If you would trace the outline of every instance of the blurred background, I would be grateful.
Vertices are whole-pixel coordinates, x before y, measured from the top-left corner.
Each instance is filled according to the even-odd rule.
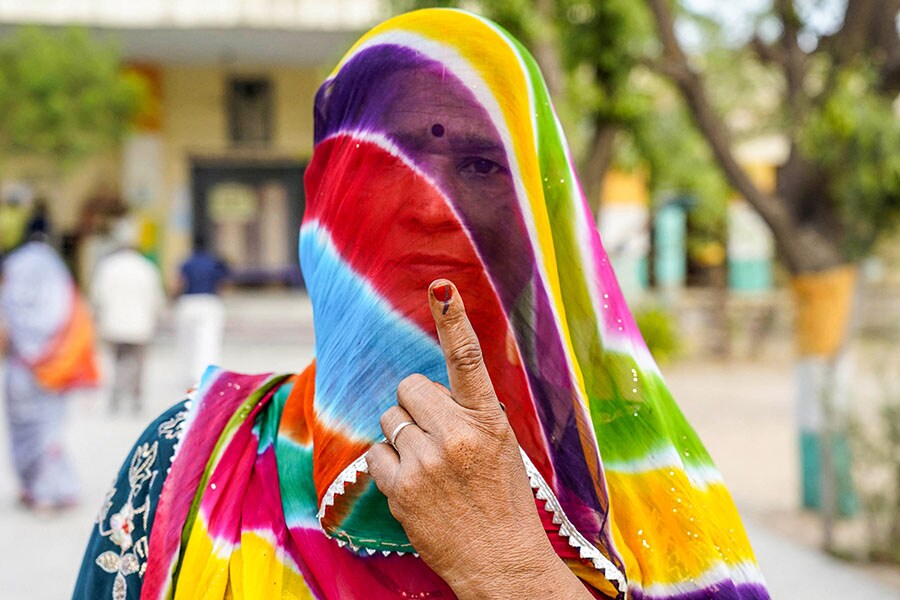
[[[162,301],[144,308],[153,324],[140,339],[117,337],[115,323],[97,323],[103,386],[70,397],[64,437],[80,481],[80,502],[65,509],[19,501],[8,426],[0,434],[0,595],[8,600],[70,596],[92,520],[118,467],[147,420],[182,397],[186,380],[184,352],[241,371],[295,371],[303,367],[313,354],[311,311],[296,258],[297,236],[304,205],[303,172],[312,154],[312,100],[318,85],[358,35],[391,14],[427,6],[459,6],[495,19],[520,39],[541,63],[607,250],[640,325],[676,396],[723,473],[744,517],[775,598],[900,598],[900,21],[898,0],[509,0],[441,2],[406,0],[150,0],[128,4],[109,0],[0,0],[0,246],[6,253],[24,242],[37,219],[94,309],[114,303],[95,281],[105,260],[126,250],[150,262]],[[111,402],[128,391],[123,371],[143,380],[130,407]]]

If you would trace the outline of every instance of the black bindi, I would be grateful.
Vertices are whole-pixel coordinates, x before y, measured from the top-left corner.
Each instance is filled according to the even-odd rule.
[[[431,131],[434,136],[439,138],[443,136],[445,132],[445,128],[439,123],[432,126]]]

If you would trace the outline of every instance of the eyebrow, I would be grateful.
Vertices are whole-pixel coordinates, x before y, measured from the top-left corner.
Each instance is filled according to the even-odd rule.
[[[459,152],[490,152],[505,153],[505,148],[499,140],[476,134],[453,135],[453,131],[448,131],[447,135],[451,150]],[[392,137],[402,145],[417,150],[427,145],[434,138],[428,130],[421,131],[400,131],[392,133]]]
[[[461,137],[454,137],[451,132],[450,139],[451,149],[478,152],[504,152],[504,146],[497,140],[482,136],[477,135],[465,135]]]

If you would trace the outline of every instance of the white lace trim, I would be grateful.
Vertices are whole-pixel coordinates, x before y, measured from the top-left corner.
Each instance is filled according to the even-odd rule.
[[[559,525],[559,535],[568,538],[569,545],[577,549],[581,558],[590,561],[593,566],[604,574],[605,578],[616,585],[619,592],[625,592],[627,588],[627,581],[623,573],[577,530],[568,518],[551,488],[521,447],[520,452],[530,483],[537,499],[545,501],[545,510],[551,513],[553,523]],[[359,473],[368,473],[368,465],[364,454],[347,466],[329,486],[321,502],[317,515],[320,525],[328,507],[334,505],[335,497],[344,494],[347,484],[356,483]],[[342,547],[348,545],[355,551],[364,551],[370,555],[375,554],[378,550],[356,546],[352,543],[334,536],[326,531],[327,535],[333,539]],[[387,556],[393,553],[401,555],[408,552],[381,550],[382,555]]]
[[[334,505],[335,496],[344,494],[347,484],[356,483],[359,473],[369,473],[365,453],[347,466],[329,486],[322,500],[317,516],[321,527],[321,521],[324,517],[327,507]],[[346,540],[332,536],[328,531],[324,532],[335,541],[341,547],[348,546],[354,551],[359,552],[363,551],[370,555],[374,555],[379,550],[358,546]],[[380,552],[385,556],[392,554],[403,555],[411,552],[397,550],[381,550]],[[412,552],[414,556],[418,557],[418,553]]]
[[[596,569],[602,571],[607,580],[614,583],[619,591],[624,593],[627,589],[627,581],[623,573],[577,530],[568,518],[552,490],[525,452],[520,447],[520,453],[528,475],[530,484],[534,491],[537,499],[545,501],[545,510],[552,514],[552,522],[559,525],[559,534],[568,538],[569,545],[577,549],[581,558],[589,560]]]
[[[320,504],[319,510],[317,514],[317,519],[321,522],[325,514],[327,507],[334,505],[334,499],[336,495],[343,495],[345,491],[345,486],[349,483],[356,483],[358,474],[363,473],[368,473],[368,466],[365,453],[347,466],[329,486]]]

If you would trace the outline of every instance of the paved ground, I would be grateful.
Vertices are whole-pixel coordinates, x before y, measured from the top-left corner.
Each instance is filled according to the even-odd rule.
[[[812,549],[816,539],[815,520],[797,514],[795,498],[797,476],[791,423],[789,362],[759,364],[681,363],[664,369],[673,391],[716,459],[742,511],[760,561],[775,598],[799,600],[813,599],[900,600],[900,585],[892,573],[861,569],[832,559]],[[84,491],[84,504],[67,514],[41,518],[18,509],[13,502],[15,488],[9,461],[6,430],[0,427],[0,600],[48,600],[68,597],[80,564],[81,553],[97,509],[116,469],[147,419],[178,399],[180,384],[174,376],[175,357],[170,336],[164,331],[149,357],[147,380],[151,383],[148,404],[142,415],[109,415],[99,395],[84,395],[73,401],[69,445],[80,470]],[[237,297],[229,300],[229,328],[223,360],[224,367],[246,371],[293,371],[303,366],[313,354],[309,304],[297,297],[268,295],[262,298]]]

